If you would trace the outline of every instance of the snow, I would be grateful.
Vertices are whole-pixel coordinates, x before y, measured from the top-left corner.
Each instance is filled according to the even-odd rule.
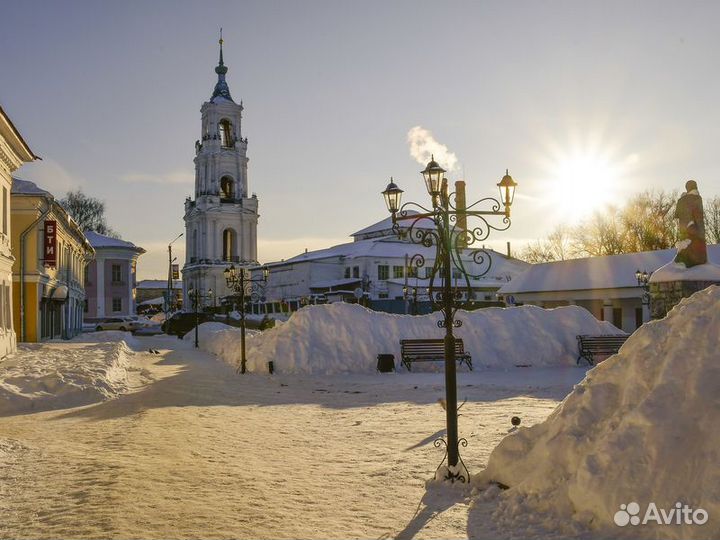
[[[335,303],[305,307],[293,314],[287,322],[246,339],[247,369],[252,372],[268,373],[268,361],[273,360],[275,372],[305,374],[375,373],[378,353],[391,353],[395,355],[396,366],[400,368],[400,339],[443,337],[444,331],[438,328],[439,312],[423,316],[397,315],[373,311],[356,304]],[[459,311],[456,317],[464,323],[454,334],[463,339],[465,348],[471,355],[474,368],[512,368],[518,365],[543,366],[575,366],[577,357],[577,335],[623,333],[607,322],[598,321],[586,310],[575,305],[548,310],[534,306],[512,308],[491,308],[468,312]],[[227,327],[218,323],[206,323],[200,326],[200,347],[235,365],[240,361],[240,329]],[[413,364],[413,371],[442,370],[442,361]]]
[[[22,412],[72,407],[112,398],[129,390],[129,358],[133,353],[127,343],[137,345],[137,341],[128,334],[117,332],[99,332],[71,342],[53,342],[46,344],[19,344],[17,352],[0,361],[0,415],[14,414]]]
[[[686,268],[684,264],[671,261],[654,272],[650,279],[650,283],[655,283],[679,281],[701,281],[720,282],[720,266],[710,263],[703,264],[694,266],[690,268]]]
[[[125,248],[144,253],[144,249],[130,242],[108,236],[89,230],[84,232],[87,239],[94,248]]]
[[[629,338],[619,353],[588,372],[587,376],[545,421],[529,428],[521,428],[505,438],[491,454],[487,468],[473,479],[476,487],[497,481],[511,488],[500,495],[495,518],[501,523],[510,523],[521,515],[561,534],[574,535],[587,530],[600,537],[638,536],[660,538],[716,538],[720,536],[720,368],[717,351],[720,346],[720,287],[712,286],[680,302],[665,319],[645,324]],[[641,525],[639,529],[617,527],[612,520],[620,505],[636,502],[643,508],[653,503],[668,511],[680,503],[706,510],[711,518],[707,525]]]

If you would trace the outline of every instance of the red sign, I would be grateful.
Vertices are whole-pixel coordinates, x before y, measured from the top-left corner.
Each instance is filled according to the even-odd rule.
[[[57,225],[55,220],[46,220],[44,223],[44,245],[43,249],[44,257],[44,265],[50,267],[55,267],[57,263]]]

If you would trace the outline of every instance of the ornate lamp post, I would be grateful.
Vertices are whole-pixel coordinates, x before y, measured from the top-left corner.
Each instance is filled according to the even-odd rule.
[[[650,303],[649,282],[652,272],[642,271],[638,269],[635,274],[637,281],[638,285],[643,288],[642,303],[644,305],[649,305]]]
[[[408,286],[403,286],[403,295],[406,300],[412,299],[412,314],[417,316],[418,312],[417,306],[418,296],[418,288],[416,287],[409,288]]]
[[[269,269],[265,266],[262,267],[262,278],[252,278],[246,275],[247,269],[243,268],[236,270],[232,263],[224,272],[227,286],[235,292],[240,294],[241,334],[241,364],[239,369],[242,374],[246,373],[245,317],[246,303],[246,298],[256,301],[261,299],[261,284],[266,284],[269,274]]]
[[[429,248],[435,245],[436,255],[431,272],[428,293],[433,308],[442,310],[443,318],[437,325],[444,330],[447,440],[441,438],[435,441],[435,447],[445,446],[448,465],[445,480],[469,482],[469,474],[459,455],[459,446],[467,447],[467,439],[458,439],[455,340],[453,329],[461,326],[463,322],[454,318],[458,309],[470,304],[474,297],[470,280],[480,278],[490,270],[492,261],[488,251],[470,247],[488,238],[491,230],[504,231],[510,227],[510,210],[517,184],[507,172],[498,184],[501,199],[484,198],[469,205],[464,205],[464,193],[461,197],[449,192],[444,169],[435,161],[434,156],[421,173],[432,204],[431,209],[410,201],[401,206],[402,191],[391,178],[383,194],[388,209],[392,216],[394,232],[400,236],[401,230],[400,221],[408,222],[403,234],[412,242]],[[420,268],[425,265],[424,255],[416,254],[411,258],[410,265]],[[488,221],[488,216],[502,216],[501,226],[495,226]],[[453,268],[459,272],[461,284],[453,286]],[[419,222],[430,219],[435,228],[417,226]],[[476,218],[476,224],[468,227],[468,218]],[[482,205],[489,205],[490,210],[478,210]],[[473,265],[473,272],[465,265],[468,261]],[[462,255],[465,250],[469,252],[464,259]],[[411,208],[418,213],[410,213]]]
[[[199,289],[199,287],[194,287],[191,285],[188,291],[188,298],[192,301],[195,317],[194,342],[195,349],[199,347],[199,336],[198,332],[199,322],[199,312],[201,300],[207,298],[213,298],[214,294],[211,288],[206,294],[202,294]]]

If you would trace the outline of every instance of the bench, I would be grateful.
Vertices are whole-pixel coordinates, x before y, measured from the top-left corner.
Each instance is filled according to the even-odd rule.
[[[444,339],[405,339],[400,341],[401,347],[401,363],[410,371],[412,362],[427,361],[440,361],[445,359],[445,350]],[[464,361],[472,371],[472,362],[470,354],[465,352],[463,340],[455,337],[455,356],[461,365]]]
[[[578,366],[581,358],[585,358],[589,365],[595,365],[594,355],[609,355],[616,354],[625,341],[628,339],[629,335],[625,334],[618,334],[610,335],[577,335],[579,354],[577,361]]]

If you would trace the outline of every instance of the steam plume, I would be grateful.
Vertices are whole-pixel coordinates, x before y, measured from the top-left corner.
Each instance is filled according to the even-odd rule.
[[[420,126],[415,126],[408,131],[407,138],[409,145],[410,154],[417,162],[424,166],[430,161],[432,154],[439,165],[449,171],[454,170],[457,166],[458,161],[457,157],[453,152],[449,151],[448,147],[440,143],[435,139],[430,131]]]

